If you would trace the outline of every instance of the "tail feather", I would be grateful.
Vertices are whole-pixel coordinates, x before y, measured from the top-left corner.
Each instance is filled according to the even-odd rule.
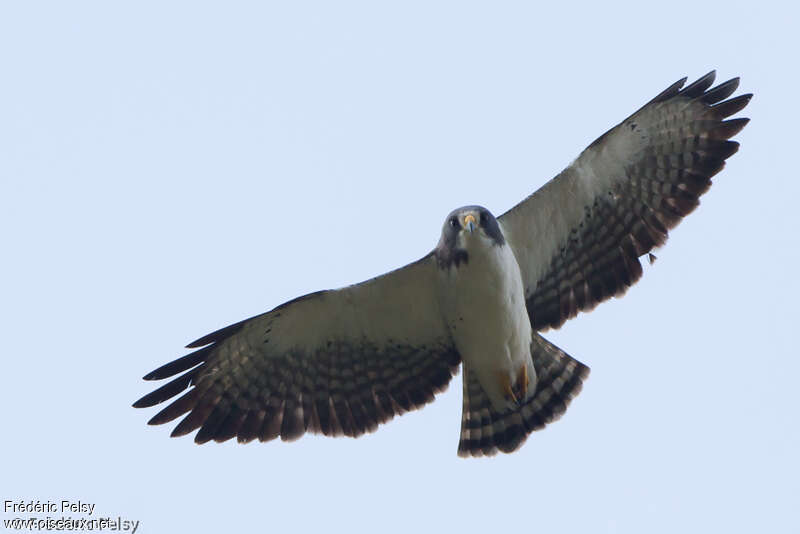
[[[571,400],[580,392],[584,380],[588,377],[589,368],[535,333],[530,349],[537,378],[535,390],[518,406],[513,409],[499,412],[494,409],[475,373],[471,373],[465,361],[463,380],[463,406],[461,435],[458,450],[459,456],[492,456],[498,451],[509,453],[520,447],[530,433],[558,419],[566,410]]]

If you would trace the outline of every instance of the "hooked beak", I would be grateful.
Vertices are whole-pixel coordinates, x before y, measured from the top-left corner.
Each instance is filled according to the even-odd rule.
[[[476,227],[476,220],[474,214],[469,214],[464,217],[463,223],[463,227],[472,233]]]

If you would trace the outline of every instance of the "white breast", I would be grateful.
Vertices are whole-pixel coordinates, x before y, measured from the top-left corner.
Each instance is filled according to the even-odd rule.
[[[468,262],[439,271],[438,289],[440,305],[452,336],[466,366],[476,373],[484,389],[497,409],[503,409],[506,401],[501,387],[503,374],[507,374],[513,383],[522,365],[530,365],[529,375],[534,376],[530,356],[531,328],[524,301],[524,292],[519,267],[510,246],[499,246],[482,240],[473,240],[466,248],[469,255]]]

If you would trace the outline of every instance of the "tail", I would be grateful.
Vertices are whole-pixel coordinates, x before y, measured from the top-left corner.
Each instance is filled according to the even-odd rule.
[[[465,361],[463,379],[463,406],[461,435],[458,450],[459,457],[491,455],[499,451],[509,453],[520,447],[530,433],[556,420],[565,412],[570,401],[580,392],[584,380],[588,377],[589,368],[534,332],[531,347],[531,354],[537,378],[535,389],[514,409],[502,412],[495,411],[475,374],[471,373]]]

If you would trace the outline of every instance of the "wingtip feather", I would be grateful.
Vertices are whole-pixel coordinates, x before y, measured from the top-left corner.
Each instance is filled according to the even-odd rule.
[[[680,94],[693,98],[702,95],[713,83],[716,77],[716,70],[712,70],[681,90]]]
[[[752,93],[747,93],[716,104],[711,106],[706,110],[706,114],[718,120],[724,119],[737,113],[746,107],[752,99],[753,95]]]
[[[740,82],[740,77],[735,77],[724,82],[697,97],[699,100],[708,105],[715,104],[726,99],[734,93],[738,87]]]

